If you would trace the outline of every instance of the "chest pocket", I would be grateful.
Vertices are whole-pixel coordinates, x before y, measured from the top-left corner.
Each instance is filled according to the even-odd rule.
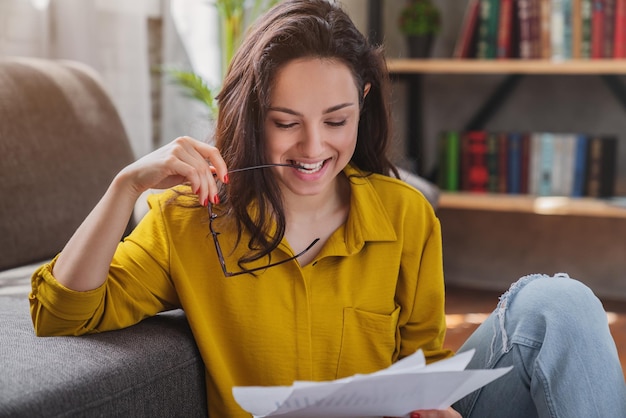
[[[358,373],[370,373],[387,367],[391,365],[396,346],[397,324],[401,307],[397,307],[391,314],[387,315],[369,312],[353,308],[344,308],[344,313],[341,347],[338,363],[337,378],[345,377]]]

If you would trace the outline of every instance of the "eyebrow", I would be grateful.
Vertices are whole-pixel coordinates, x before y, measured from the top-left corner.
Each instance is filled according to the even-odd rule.
[[[329,107],[322,112],[324,114],[328,114],[344,108],[349,107],[355,104],[351,102],[347,102],[343,103]],[[303,116],[302,114],[294,110],[288,108],[282,107],[270,107],[268,111],[275,111],[289,114],[297,116]]]

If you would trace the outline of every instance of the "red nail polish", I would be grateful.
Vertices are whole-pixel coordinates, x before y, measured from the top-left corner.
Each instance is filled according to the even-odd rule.
[[[213,199],[213,203],[217,205],[220,202],[219,195],[216,194]]]
[[[194,192],[197,196],[199,194],[200,190],[200,188],[199,188]]]
[[[204,206],[206,206],[204,207],[208,206],[208,197],[204,200],[203,205]]]
[[[229,183],[229,177],[227,173],[224,177],[224,183],[227,184]]]
[[[413,412],[410,414],[410,418],[421,418],[421,415],[417,412]]]

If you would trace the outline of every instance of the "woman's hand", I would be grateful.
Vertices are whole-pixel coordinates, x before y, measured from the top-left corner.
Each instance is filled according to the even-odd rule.
[[[412,411],[409,416],[411,418],[463,418],[460,414],[451,407],[447,408],[449,409],[443,410],[420,410]],[[390,418],[389,416],[384,418]]]
[[[139,159],[122,170],[118,177],[138,195],[149,189],[166,189],[184,183],[189,183],[193,191],[197,194],[200,201],[206,206],[209,200],[216,204],[215,197],[218,190],[213,174],[216,174],[221,181],[227,182],[227,168],[219,150],[215,147],[187,136],[183,136]]]

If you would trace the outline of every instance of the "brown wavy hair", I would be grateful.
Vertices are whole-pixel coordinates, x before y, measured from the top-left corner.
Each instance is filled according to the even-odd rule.
[[[264,123],[268,109],[275,75],[280,67],[295,59],[311,57],[335,60],[346,65],[351,71],[360,95],[361,112],[356,147],[350,163],[366,173],[399,174],[387,156],[390,139],[389,78],[382,48],[371,44],[355,26],[347,14],[337,3],[326,0],[286,0],[273,7],[255,23],[248,33],[231,62],[218,98],[219,110],[216,131],[216,145],[222,154],[229,169],[248,167],[266,163]],[[284,235],[286,223],[279,188],[270,170],[257,170],[253,172],[242,172],[230,177],[229,187],[224,188],[220,197],[222,213],[234,216],[237,221],[238,241],[244,228],[251,233],[248,255],[238,261],[240,265],[267,256],[277,247]],[[250,202],[257,202],[259,210],[254,217],[248,212]],[[371,84],[368,95],[363,99],[363,91],[367,83]],[[274,233],[270,234],[274,221],[277,225]]]

